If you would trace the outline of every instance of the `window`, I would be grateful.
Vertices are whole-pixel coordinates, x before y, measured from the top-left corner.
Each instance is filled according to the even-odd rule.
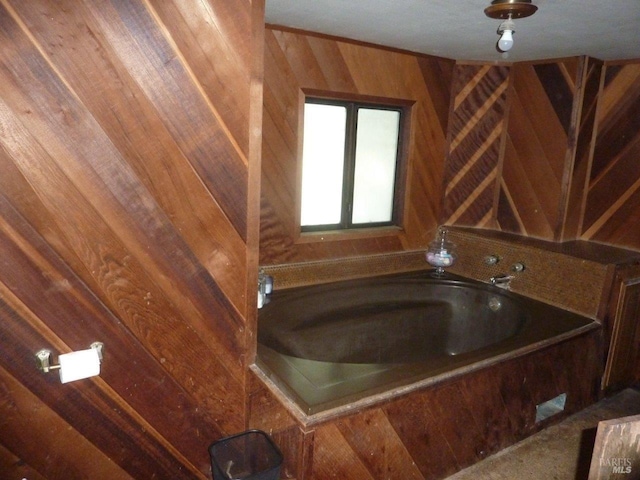
[[[401,138],[404,107],[311,98],[305,101],[302,173],[301,227],[303,231],[342,229],[395,225],[399,224],[399,191]]]

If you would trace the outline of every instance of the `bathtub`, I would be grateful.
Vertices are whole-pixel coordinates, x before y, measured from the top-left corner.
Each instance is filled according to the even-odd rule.
[[[472,370],[528,353],[598,327],[597,321],[513,293],[498,287],[449,274],[442,278],[434,278],[430,271],[347,281],[275,291],[266,305],[259,311],[257,364],[305,415],[314,415],[406,391],[413,385],[420,386],[448,379]]]

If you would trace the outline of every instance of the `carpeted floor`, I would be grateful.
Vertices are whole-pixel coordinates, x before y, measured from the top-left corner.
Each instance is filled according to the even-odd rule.
[[[566,419],[558,425],[552,426],[446,479],[448,480],[587,480],[598,421],[613,419],[640,414],[640,390],[628,389],[604,399],[592,406]]]

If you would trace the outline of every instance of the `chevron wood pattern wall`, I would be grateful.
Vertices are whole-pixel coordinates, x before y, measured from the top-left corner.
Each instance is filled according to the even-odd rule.
[[[640,248],[638,221],[639,156],[640,66],[636,61],[623,64],[607,64],[587,57],[541,65],[513,65],[514,88],[510,98],[508,135],[502,172],[500,200],[497,215],[499,230],[557,241],[581,238],[633,249]]]
[[[260,262],[267,265],[398,251],[423,247],[430,241],[439,222],[448,117],[450,86],[454,65],[453,61],[415,55],[298,32],[267,27],[265,53],[263,147],[262,160]],[[299,160],[301,153],[301,118],[305,91],[395,99],[413,102],[411,117],[412,135],[409,141],[408,183],[404,204],[404,227],[402,231],[391,230],[382,234],[362,232],[349,236],[300,236],[297,220],[299,199]]]
[[[582,238],[634,248],[640,250],[640,62],[617,65],[606,65],[605,74],[597,116],[597,134],[590,173],[582,233]]]
[[[34,0],[29,2],[1,0],[0,9],[0,373],[0,477],[40,479],[180,479],[209,478],[208,444],[215,438],[246,429],[245,384],[254,328],[259,200],[257,194],[260,150],[263,1],[168,1],[144,0],[91,2]],[[94,340],[105,343],[105,357],[100,377],[62,385],[56,374],[43,375],[35,367],[34,353],[48,347],[55,355],[87,348]]]
[[[449,130],[448,152],[445,175],[445,188],[443,199],[442,223],[464,225],[471,225],[488,228],[495,226],[495,209],[501,171],[501,155],[507,106],[507,97],[509,82],[509,67],[458,65],[452,89],[452,103]]]
[[[576,116],[577,61],[558,62],[550,66],[515,66],[512,81],[523,111],[530,104],[534,127],[544,127],[532,144],[522,140],[531,131],[510,118],[502,179],[494,142],[486,145],[490,163],[482,155],[469,167],[446,168],[446,153],[481,152],[480,136],[466,136],[465,116],[489,138],[501,136],[499,114],[508,112],[502,88],[510,75],[505,67],[493,67],[467,93],[464,86],[486,67],[456,66],[454,62],[271,28],[263,30],[263,1],[109,0],[100,3],[0,0],[0,350],[0,475],[9,478],[208,478],[207,446],[211,439],[246,428],[247,372],[255,347],[255,277],[259,239],[261,262],[271,264],[417,249],[427,244],[443,216],[457,223],[489,226],[495,217],[497,228],[550,238],[566,212],[576,207],[565,187],[577,176],[567,175],[566,150],[581,151],[565,128]],[[401,99],[414,102],[404,229],[380,235],[366,232],[345,239],[300,237],[296,228],[301,89]],[[588,169],[581,225],[574,227],[584,237],[640,249],[638,172],[640,65],[604,65],[605,78],[598,102],[595,151]],[[33,353],[44,346],[59,353],[86,348],[95,339],[106,342],[106,358],[100,378],[62,387],[56,377],[42,375],[33,367]],[[366,464],[354,427],[337,424],[322,426],[318,439],[337,431],[354,450],[351,460],[372,473],[382,466]],[[311,468],[326,473],[339,452],[327,444]],[[459,178],[487,185],[466,205]],[[311,432],[304,432],[297,462],[310,461]],[[352,422],[377,423],[389,432],[381,412],[368,412]],[[501,177],[499,211],[487,214],[490,194]],[[454,71],[458,103],[470,107],[448,116]],[[456,149],[447,149],[450,117],[456,122]],[[540,155],[524,156],[518,146],[543,150]],[[263,154],[262,195],[259,199],[260,150]],[[265,59],[264,111],[262,105],[263,46]],[[542,167],[531,170],[527,158]]]
[[[604,63],[599,60],[585,57],[580,60],[580,94],[574,102],[574,123],[573,133],[574,142],[570,142],[570,146],[565,164],[564,187],[555,233],[555,240],[565,241],[579,238],[584,218],[590,171],[592,163],[593,146],[597,129],[596,115],[600,98],[600,91],[604,68]]]
[[[501,230],[547,239],[554,240],[559,219],[561,202],[563,197],[565,166],[570,148],[569,143],[573,128],[572,115],[578,75],[578,67],[576,59],[566,61],[535,65],[524,64],[512,66],[513,88],[510,98],[510,107],[508,121],[508,131],[501,182],[500,200],[497,219]]]
[[[441,60],[418,57],[296,32],[267,29],[266,53],[261,235],[261,264],[276,264],[423,248],[439,223],[490,228],[553,241],[589,238],[635,249],[640,243],[634,229],[625,228],[638,217],[634,207],[637,175],[633,168],[637,141],[637,64],[607,65],[605,90],[599,91],[605,68],[601,61],[585,57],[503,66],[451,64]],[[400,235],[300,237],[296,223],[299,171],[301,92],[305,89],[427,100],[426,115],[412,125],[421,127],[429,120],[428,135],[419,134],[417,141],[429,137],[432,147],[418,142],[411,157],[404,232]],[[399,75],[390,80],[378,70],[388,64]],[[619,198],[610,186],[628,185]],[[372,82],[371,78],[385,78],[385,82]],[[617,182],[616,175],[624,176],[624,183]],[[445,99],[451,99],[449,114],[447,108]]]

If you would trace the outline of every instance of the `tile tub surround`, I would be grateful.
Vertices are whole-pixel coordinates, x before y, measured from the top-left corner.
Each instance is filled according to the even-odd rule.
[[[603,305],[608,297],[613,265],[640,258],[640,253],[591,242],[579,241],[556,243],[495,231],[460,227],[447,227],[449,239],[456,244],[457,263],[447,271],[469,278],[486,282],[493,276],[508,273],[514,263],[524,263],[525,271],[515,275],[510,287],[511,291],[590,317],[601,318]],[[425,260],[425,250],[408,251],[298,263],[264,266],[265,272],[274,277],[274,286],[276,290],[372,276],[431,269]],[[495,265],[487,265],[484,258],[489,255],[498,255],[501,260]]]

